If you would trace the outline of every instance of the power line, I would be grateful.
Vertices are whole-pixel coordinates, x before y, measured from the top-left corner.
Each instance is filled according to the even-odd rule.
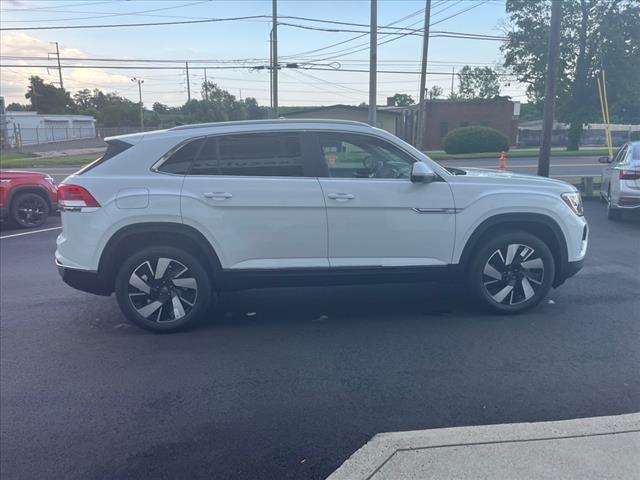
[[[93,19],[113,17],[133,15],[140,15],[152,12],[163,11],[191,6],[208,2],[208,0],[198,0],[190,3],[159,8],[149,10],[145,10],[137,12],[132,12],[112,13],[101,15],[84,17],[70,18],[65,18],[64,21],[69,21]],[[50,20],[4,20],[3,23],[17,23],[22,22],[29,23],[46,22]],[[62,13],[74,13],[70,11],[65,12],[59,12]]]

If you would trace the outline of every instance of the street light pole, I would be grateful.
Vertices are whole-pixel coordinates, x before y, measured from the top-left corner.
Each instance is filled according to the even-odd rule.
[[[135,77],[130,80],[133,82],[137,82],[139,91],[139,95],[140,115],[140,128],[142,132],[144,129],[144,114],[142,97],[141,86],[144,82],[144,80]]]

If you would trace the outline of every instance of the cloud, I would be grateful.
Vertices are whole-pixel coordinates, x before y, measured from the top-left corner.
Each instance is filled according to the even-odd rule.
[[[30,62],[23,60],[4,59],[0,73],[0,92],[5,98],[7,104],[13,102],[25,103],[24,95],[26,91],[30,76],[37,75],[43,78],[46,82],[58,82],[58,73],[55,60],[35,60]],[[81,69],[63,67],[63,80],[65,89],[71,92],[86,88],[91,89],[98,88],[104,91],[115,91],[131,87],[129,76],[113,74],[101,68]],[[54,48],[51,44],[22,32],[8,32],[2,34],[0,38],[0,53],[4,56],[23,56],[46,57]],[[80,49],[67,47],[62,47],[59,54],[64,57],[86,58],[88,55]],[[51,69],[41,68],[5,67],[6,64],[25,65],[30,63],[44,64],[51,65]]]

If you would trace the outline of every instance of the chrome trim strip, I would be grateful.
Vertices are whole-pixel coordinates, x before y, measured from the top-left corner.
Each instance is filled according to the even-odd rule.
[[[460,212],[464,209],[458,208],[421,208],[415,207],[411,209],[420,214],[431,214],[438,213],[455,214]]]

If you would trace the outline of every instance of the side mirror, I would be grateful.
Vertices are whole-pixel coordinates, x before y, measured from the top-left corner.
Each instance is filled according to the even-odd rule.
[[[598,158],[598,162],[603,164],[607,164],[612,163],[612,161],[613,159],[607,156],[603,156]]]
[[[411,172],[411,182],[416,183],[430,183],[436,179],[436,174],[425,162],[418,161],[413,164]]]

